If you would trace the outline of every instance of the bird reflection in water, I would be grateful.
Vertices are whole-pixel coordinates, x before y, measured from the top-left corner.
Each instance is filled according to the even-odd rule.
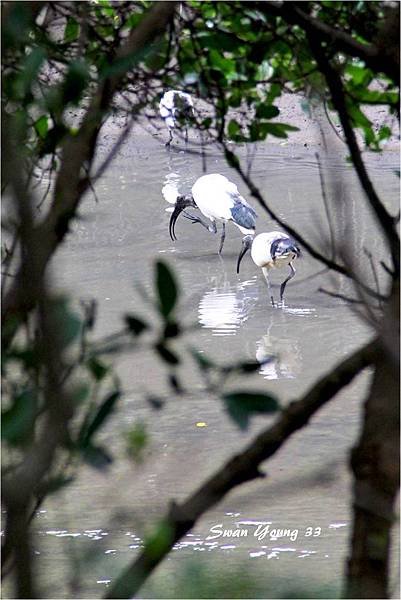
[[[220,336],[235,335],[238,329],[248,318],[249,313],[252,307],[256,305],[257,301],[257,292],[254,280],[247,281],[231,286],[226,273],[222,276],[216,276],[212,277],[210,282],[211,286],[204,294],[200,301],[198,314],[199,322],[202,327],[212,329],[212,335]]]
[[[164,184],[162,190],[162,194],[164,198],[168,203],[173,206],[166,208],[166,212],[173,212],[174,208],[174,205],[179,194],[179,185],[181,181],[181,177],[180,174],[173,171],[171,171],[165,175],[165,179]]]
[[[256,341],[256,360],[261,364],[261,368],[259,372],[265,379],[292,379],[298,376],[301,372],[302,358],[298,340],[292,336],[287,338],[283,334],[283,324],[276,324],[280,331],[280,335],[273,335],[272,330],[274,325],[272,320],[266,333],[262,338]]]

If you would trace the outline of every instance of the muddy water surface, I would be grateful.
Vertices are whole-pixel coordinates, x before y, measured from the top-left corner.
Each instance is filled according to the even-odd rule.
[[[122,313],[131,312],[148,319],[154,313],[134,287],[139,283],[152,294],[154,260],[165,259],[175,270],[182,292],[179,314],[186,323],[199,325],[177,349],[193,346],[222,363],[242,358],[263,361],[268,356],[276,356],[246,381],[247,388],[274,393],[283,404],[301,395],[317,378],[370,337],[369,327],[344,302],[317,291],[321,287],[345,294],[354,293],[349,283],[320,272],[323,266],[304,253],[297,266],[297,277],[287,285],[286,307],[276,310],[269,305],[263,276],[247,255],[242,262],[240,277],[234,272],[242,235],[229,224],[222,258],[216,254],[220,238],[181,218],[176,225],[177,242],[172,242],[168,236],[169,206],[160,194],[163,184],[174,182],[184,194],[205,169],[229,176],[258,211],[258,232],[277,229],[215,149],[206,149],[206,161],[177,147],[167,153],[160,140],[145,136],[131,140],[96,186],[98,204],[89,194],[67,242],[53,263],[58,287],[73,294],[75,298],[95,298],[99,306],[97,337],[112,333],[121,326]],[[219,399],[200,392],[201,378],[188,357],[178,372],[191,391],[190,397],[172,398],[161,411],[152,411],[144,399],[147,392],[168,393],[167,372],[150,350],[119,357],[117,369],[127,392],[118,411],[100,437],[117,459],[106,475],[84,467],[77,481],[66,491],[48,501],[35,519],[35,538],[38,566],[47,573],[42,582],[44,597],[99,598],[119,570],[137,555],[149,527],[165,512],[169,499],[183,499],[272,420],[267,417],[254,419],[248,431],[242,433],[227,416]],[[339,593],[350,530],[350,478],[344,464],[357,437],[363,395],[369,382],[366,373],[314,417],[308,428],[296,434],[264,468],[267,478],[240,487],[204,516],[178,545],[141,592],[141,597],[189,597],[188,587],[180,589],[179,578],[191,568],[193,597],[201,593],[195,582],[197,569],[229,588],[228,597],[276,597],[283,589],[323,589],[326,596]],[[256,149],[251,174],[273,209],[311,241],[323,248],[330,237],[313,150],[302,148],[262,145]],[[351,170],[340,157],[328,157],[324,174],[334,195],[329,216],[340,246],[364,272],[364,281],[374,284],[364,246],[381,259],[385,254],[372,219],[364,207],[364,199]],[[389,207],[397,202],[398,181],[392,170],[397,166],[396,154],[369,158],[370,173]],[[146,460],[138,466],[125,457],[123,433],[138,422],[146,422],[150,437]],[[274,294],[285,275],[280,271],[273,276]],[[237,577],[248,580],[249,588],[241,592]],[[227,390],[246,385],[233,378]],[[222,597],[215,587],[208,597]],[[246,149],[237,149],[246,162]]]

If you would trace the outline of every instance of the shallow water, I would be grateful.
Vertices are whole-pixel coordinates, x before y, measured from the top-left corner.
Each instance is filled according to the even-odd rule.
[[[243,381],[233,378],[227,389],[242,387],[274,393],[283,404],[301,395],[317,378],[369,338],[370,329],[344,302],[316,291],[321,287],[352,295],[350,283],[322,272],[322,266],[305,253],[297,263],[297,275],[287,286],[285,307],[271,308],[263,278],[247,254],[238,277],[235,270],[242,234],[229,224],[222,258],[216,254],[220,238],[180,217],[176,226],[177,242],[172,242],[168,236],[169,206],[160,194],[163,184],[175,182],[183,194],[204,171],[226,174],[258,211],[258,232],[277,229],[215,149],[207,148],[205,161],[197,154],[184,153],[181,145],[167,152],[159,139],[144,136],[131,140],[96,186],[98,204],[89,194],[67,242],[55,259],[53,271],[58,287],[82,298],[94,297],[99,302],[98,337],[117,331],[124,313],[130,312],[146,318],[152,314],[135,287],[139,282],[150,294],[153,290],[153,261],[164,258],[175,271],[183,294],[179,314],[186,323],[199,325],[185,342],[224,364],[237,359],[256,359],[262,364],[258,373]],[[151,411],[144,398],[146,392],[167,393],[166,370],[149,350],[120,358],[117,367],[128,395],[100,438],[119,459],[107,475],[85,468],[69,490],[50,499],[35,518],[35,544],[39,569],[45,570],[42,597],[99,597],[122,566],[136,555],[150,526],[165,512],[169,499],[182,500],[234,452],[240,449],[270,422],[271,418],[255,418],[247,432],[240,432],[228,418],[219,400],[200,391],[200,379],[188,358],[179,373],[192,392],[188,398],[171,398],[163,410]],[[250,575],[256,597],[273,597],[286,586],[330,586],[325,596],[339,594],[350,529],[350,480],[345,463],[357,437],[362,400],[369,380],[366,373],[314,417],[308,427],[294,436],[264,467],[268,478],[238,487],[222,503],[207,513],[178,545],[141,592],[140,597],[169,597],[177,593],[177,573],[185,573],[186,558],[207,571],[210,578],[220,576],[227,582],[246,571]],[[308,239],[323,247],[329,232],[322,202],[317,165],[312,149],[259,145],[250,172],[274,210]],[[325,175],[334,185],[331,218],[342,251],[352,242],[352,259],[364,269],[364,282],[374,282],[363,246],[380,258],[386,255],[351,169],[339,156],[327,158]],[[397,155],[368,157],[372,179],[390,207],[398,199]],[[151,438],[145,462],[136,466],[125,457],[123,433],[137,421],[146,421]],[[287,272],[281,271],[273,275],[274,295]],[[82,568],[82,556],[91,558],[90,567]],[[240,156],[246,161],[247,151],[239,147]]]

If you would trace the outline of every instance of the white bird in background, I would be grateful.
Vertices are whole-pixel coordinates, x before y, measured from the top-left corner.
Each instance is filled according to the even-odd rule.
[[[270,269],[281,268],[288,265],[290,268],[290,274],[280,286],[280,302],[282,302],[286,285],[290,279],[294,277],[296,272],[292,262],[300,256],[300,250],[296,242],[289,236],[282,232],[274,231],[272,232],[259,234],[255,237],[247,234],[243,239],[242,248],[237,261],[237,273],[239,273],[240,264],[243,257],[247,251],[251,248],[251,256],[255,264],[262,269],[268,288],[272,305],[275,306],[268,273]]]
[[[185,217],[195,223],[199,223],[213,233],[217,233],[216,221],[222,222],[222,232],[219,250],[219,254],[221,254],[225,238],[225,223],[230,221],[239,228],[242,233],[254,235],[257,215],[255,211],[239,193],[236,185],[228,180],[225,176],[218,174],[208,174],[197,179],[192,188],[192,195],[177,197],[174,210],[171,216],[169,227],[170,236],[173,241],[177,239],[175,235],[175,224],[180,213],[184,211]],[[199,217],[191,215],[183,210],[187,207],[197,207],[203,215],[211,221],[211,226]]]
[[[186,126],[186,122],[190,116],[194,116],[194,107],[192,98],[188,93],[175,90],[170,90],[165,92],[159,103],[159,111],[169,131],[169,139],[165,146],[169,147],[172,141],[173,137],[172,133],[174,129],[179,123],[180,119],[185,122],[185,131],[186,141],[188,141],[188,131]]]

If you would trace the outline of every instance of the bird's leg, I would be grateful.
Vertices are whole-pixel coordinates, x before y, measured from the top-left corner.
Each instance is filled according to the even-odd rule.
[[[217,253],[221,254],[225,239],[225,224],[223,221],[222,226],[222,231],[220,243],[219,252]]]
[[[188,129],[189,128],[185,127],[185,142],[187,145],[188,141]]]
[[[215,224],[213,221],[212,225],[209,225],[199,217],[192,215],[186,211],[184,210],[183,209],[182,214],[183,216],[191,221],[192,221],[193,224],[198,223],[205,227],[208,231],[212,233],[216,233],[217,229]]]
[[[296,271],[291,262],[289,264],[290,269],[290,273],[289,275],[281,285],[280,288],[280,302],[283,302],[283,298],[285,289],[287,282],[293,278],[295,276],[296,272]]]
[[[173,139],[172,131],[173,130],[169,129],[169,136],[170,136],[168,141],[166,142],[165,146],[169,148],[170,148],[171,143]]]
[[[262,270],[264,277],[268,287],[268,290],[270,297],[273,308],[275,306],[274,299],[272,294],[270,282],[268,274],[268,269],[265,267],[263,267]]]

